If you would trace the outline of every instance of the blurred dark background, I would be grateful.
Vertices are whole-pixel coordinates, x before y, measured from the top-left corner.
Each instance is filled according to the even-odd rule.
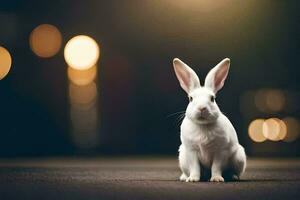
[[[100,1],[95,0],[87,1],[72,0],[56,1],[33,1],[2,0],[0,6],[0,45],[11,54],[12,64],[9,72],[0,82],[0,157],[37,156],[93,155],[151,155],[176,155],[180,143],[179,132],[180,121],[179,114],[171,114],[185,110],[188,101],[186,95],[180,87],[173,71],[172,59],[177,56],[196,70],[202,82],[209,69],[227,56],[231,59],[230,74],[223,90],[219,92],[217,99],[220,108],[232,122],[237,130],[240,143],[246,147],[247,154],[251,156],[300,156],[299,126],[300,52],[299,5],[297,1],[249,0],[245,1],[175,0],[160,1],[156,0]],[[96,66],[97,76],[90,85],[78,86],[68,78],[68,65],[64,58],[64,48],[67,42],[76,35],[88,35],[98,43],[100,50],[100,56]],[[55,55],[46,58],[38,56],[32,49],[29,38],[33,30],[41,24],[50,24],[56,27],[61,34],[61,46]],[[76,105],[76,98],[83,101]],[[257,123],[250,127],[252,121]]]

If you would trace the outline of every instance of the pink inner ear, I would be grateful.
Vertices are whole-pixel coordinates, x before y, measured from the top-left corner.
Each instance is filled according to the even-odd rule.
[[[224,82],[227,76],[228,72],[228,67],[221,67],[216,73],[214,80],[214,82],[216,90],[218,90],[222,88],[224,84]]]
[[[190,83],[190,77],[188,73],[181,69],[180,69],[176,72],[178,72],[178,78],[180,81],[182,87],[187,91],[188,89],[188,87]]]

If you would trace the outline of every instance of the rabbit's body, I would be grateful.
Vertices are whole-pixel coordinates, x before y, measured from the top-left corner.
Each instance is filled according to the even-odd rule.
[[[183,88],[189,95],[190,101],[186,111],[186,115],[181,125],[181,133],[180,137],[182,143],[179,149],[179,163],[182,173],[180,180],[189,182],[200,181],[200,168],[211,169],[211,181],[224,181],[222,175],[225,170],[231,171],[232,178],[239,178],[244,171],[246,166],[246,155],[243,147],[239,144],[236,132],[233,126],[229,120],[219,109],[214,99],[217,91],[222,87],[229,68],[229,60],[223,61],[212,70],[208,75],[205,81],[205,87],[201,87],[199,79],[193,71],[179,59],[174,61],[175,72]]]
[[[221,165],[222,165],[221,169],[222,171],[231,169],[233,172],[232,176],[236,175],[238,178],[244,170],[246,164],[240,164],[246,162],[246,157],[244,152],[244,148],[239,144],[235,130],[230,122],[227,117],[222,114],[218,118],[216,122],[212,124],[196,124],[187,118],[184,119],[181,126],[181,136],[180,136],[182,144],[180,146],[179,150],[180,154],[179,158],[180,166],[186,178],[182,181],[186,181],[186,179],[190,173],[188,165],[191,164],[187,161],[190,159],[188,154],[194,154],[190,152],[195,151],[201,166],[207,169],[211,169],[215,158],[220,159]],[[242,157],[237,159],[237,151],[241,151]],[[223,132],[225,128],[226,133]],[[200,174],[199,177],[200,180]]]

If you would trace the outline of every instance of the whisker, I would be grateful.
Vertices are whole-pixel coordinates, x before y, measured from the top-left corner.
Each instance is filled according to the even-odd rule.
[[[180,114],[177,118],[176,122],[178,123],[176,124],[181,124],[181,123],[185,116],[185,113]]]
[[[167,118],[171,117],[175,115],[185,113],[185,111],[178,111],[180,112],[176,112],[171,114],[165,117]]]
[[[186,112],[187,111],[178,111],[180,112],[176,112],[171,114],[166,117],[167,118],[177,115],[175,121],[174,120],[174,125],[180,125],[185,116]]]

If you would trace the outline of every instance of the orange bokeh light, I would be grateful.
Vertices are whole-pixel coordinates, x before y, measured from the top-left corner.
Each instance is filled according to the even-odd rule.
[[[264,120],[262,119],[255,119],[257,120],[253,120],[250,124],[248,128],[248,132],[249,136],[250,137],[252,141],[257,142],[263,142],[267,139],[266,138],[263,133],[263,128]]]
[[[7,49],[4,49],[6,48],[0,46],[0,80],[4,78],[9,72],[11,67],[12,61],[10,54]]]
[[[46,58],[54,56],[60,50],[62,41],[62,37],[60,32],[55,26],[48,24],[42,24],[37,27],[31,32],[30,37],[30,46],[33,52],[40,57]]]
[[[68,77],[71,82],[77,85],[82,86],[87,85],[94,81],[96,77],[97,73],[97,67],[95,64],[94,66],[86,70],[79,70],[69,67],[68,68]]]

